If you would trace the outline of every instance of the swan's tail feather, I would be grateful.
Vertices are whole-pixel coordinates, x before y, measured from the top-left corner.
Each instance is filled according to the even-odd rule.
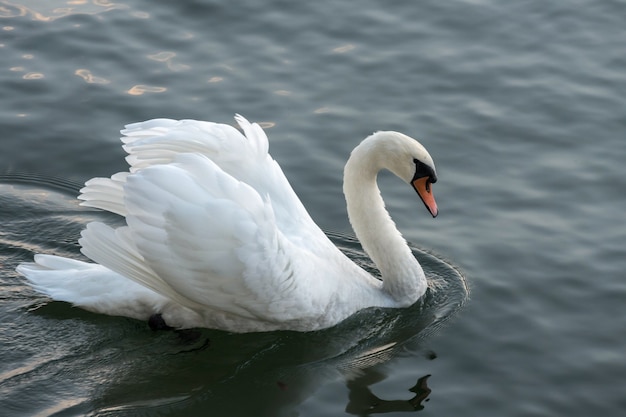
[[[26,277],[35,290],[55,300],[76,303],[81,296],[80,291],[85,287],[79,287],[72,289],[69,285],[74,281],[71,276],[76,276],[86,272],[89,272],[97,265],[84,262],[52,255],[45,255],[37,254],[34,258],[34,262],[22,263],[16,268],[17,272]]]
[[[132,241],[128,227],[122,227],[114,229],[100,222],[91,222],[81,234],[79,241],[82,253],[99,264],[105,265],[113,271],[136,282],[141,285],[150,289],[163,296],[191,309],[202,309],[202,306],[182,296],[156,274],[145,262]]]
[[[32,263],[22,263],[17,267],[17,271],[27,278],[33,288],[37,291],[57,301],[67,302],[90,311],[104,314],[124,316],[146,321],[153,314],[160,312],[169,301],[160,295],[120,275],[101,265],[50,255],[36,254]]]

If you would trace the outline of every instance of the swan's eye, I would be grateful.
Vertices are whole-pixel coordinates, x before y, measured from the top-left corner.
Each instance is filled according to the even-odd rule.
[[[415,164],[415,170],[414,179],[428,177],[430,182],[435,182],[436,178],[432,168],[414,157],[413,161]]]

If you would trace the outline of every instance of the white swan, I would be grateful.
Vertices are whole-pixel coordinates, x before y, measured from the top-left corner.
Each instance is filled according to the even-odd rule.
[[[123,139],[130,171],[88,181],[79,196],[82,205],[103,209],[126,217],[126,226],[115,229],[97,221],[88,224],[79,241],[82,252],[96,264],[49,255],[35,254],[34,263],[23,263],[16,268],[37,290],[56,300],[66,301],[90,311],[145,320],[159,314],[167,325],[178,328],[205,327],[241,332],[286,329],[308,331],[332,326],[365,307],[406,307],[417,301],[426,291],[427,283],[424,272],[386,211],[376,181],[378,171],[385,168],[413,186],[434,218],[438,211],[430,186],[436,181],[435,164],[425,148],[415,140],[398,132],[378,132],[368,137],[353,150],[344,170],[344,189],[350,221],[363,247],[380,270],[382,281],[370,275],[342,254],[316,225],[292,189],[276,161],[268,153],[268,139],[261,128],[238,115],[236,119],[246,136],[229,125],[189,120],[156,119],[126,126]]]

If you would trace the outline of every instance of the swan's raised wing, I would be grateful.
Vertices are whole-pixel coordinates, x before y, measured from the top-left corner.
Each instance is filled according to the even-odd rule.
[[[315,224],[293,190],[276,161],[268,153],[269,145],[267,137],[258,124],[251,124],[244,118],[238,115],[236,119],[245,136],[232,126],[209,122],[190,120],[155,119],[129,125],[122,131],[124,148],[128,153],[127,160],[133,173],[152,166],[169,164],[181,153],[196,153],[205,156],[215,163],[223,172],[253,188],[260,195],[271,200],[278,227],[285,233],[296,239],[303,237],[301,244],[307,246],[311,241],[310,234],[315,234],[317,239],[323,239],[323,234]],[[109,178],[96,178],[89,181],[81,191],[80,199],[84,200],[83,205],[104,209],[122,215],[126,215],[124,204],[124,185],[127,173],[119,173]]]
[[[93,260],[154,290],[196,311],[213,310],[250,318],[284,321],[317,314],[326,306],[315,305],[309,289],[316,288],[317,299],[331,300],[330,292],[318,278],[325,275],[320,265],[328,265],[328,259],[343,257],[310,217],[277,164],[269,154],[267,137],[259,126],[237,116],[237,120],[245,136],[231,126],[202,121],[160,119],[129,125],[122,132],[130,172],[114,174],[110,179],[98,178],[88,181],[81,191],[82,204],[107,210],[126,217],[128,226],[115,230],[103,224],[90,224],[80,240],[84,253]]]
[[[317,282],[316,265],[324,265],[319,256],[292,242],[278,227],[273,201],[268,194],[263,195],[249,185],[229,175],[210,159],[200,154],[179,153],[167,164],[149,164],[124,178],[123,197],[128,226],[115,230],[101,224],[89,225],[80,241],[84,253],[93,260],[197,311],[212,310],[249,318],[283,322],[322,314],[326,306],[316,304],[316,300],[332,300],[332,290]],[[310,290],[315,286],[316,298],[310,297]]]

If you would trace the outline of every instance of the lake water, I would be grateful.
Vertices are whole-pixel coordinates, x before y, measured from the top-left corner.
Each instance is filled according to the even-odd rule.
[[[418,412],[422,415],[540,416],[614,416],[626,413],[623,383],[626,377],[626,252],[626,1],[462,1],[388,2],[188,1],[184,2],[0,0],[0,346],[0,414],[14,416],[237,416],[315,416]],[[235,112],[265,126],[272,151],[314,219],[345,251],[361,256],[350,235],[341,188],[342,167],[352,147],[374,130],[397,130],[420,139],[436,160],[439,178],[434,188],[441,214],[432,220],[408,186],[385,174],[379,181],[391,215],[431,275],[443,278],[448,286],[404,312],[367,311],[327,331],[301,334],[286,332],[238,335],[208,330],[183,333],[153,332],[139,321],[91,314],[36,294],[13,269],[36,253],[52,253],[81,258],[76,239],[87,221],[117,221],[110,215],[78,207],[75,196],[83,181],[126,169],[118,133],[123,124],[158,117],[191,118],[231,123]]]

